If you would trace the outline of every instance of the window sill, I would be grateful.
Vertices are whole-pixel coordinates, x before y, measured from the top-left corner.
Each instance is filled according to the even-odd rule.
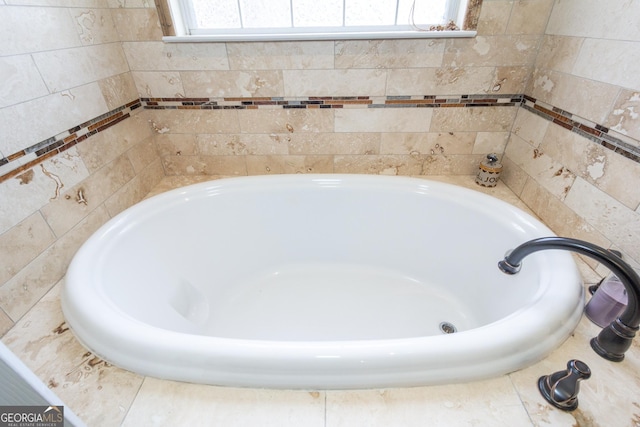
[[[162,40],[168,43],[218,42],[256,42],[279,41],[301,41],[324,40],[357,40],[380,39],[423,39],[446,38],[471,38],[476,36],[477,31],[468,31],[396,31],[392,32],[376,31],[369,32],[315,33],[303,33],[293,34],[289,33],[251,34],[227,34],[203,35],[165,36]]]

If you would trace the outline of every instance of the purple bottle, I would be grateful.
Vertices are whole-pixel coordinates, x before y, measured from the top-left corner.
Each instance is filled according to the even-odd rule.
[[[602,282],[585,307],[585,314],[592,322],[601,327],[606,327],[619,316],[623,312],[627,305],[628,297],[625,287],[614,274],[609,274]]]

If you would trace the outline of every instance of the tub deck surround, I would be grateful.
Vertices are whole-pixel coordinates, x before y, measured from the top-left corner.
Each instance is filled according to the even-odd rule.
[[[205,421],[210,425],[285,426],[339,427],[350,425],[387,426],[391,425],[424,426],[427,419],[430,426],[442,427],[463,426],[545,426],[574,427],[578,425],[608,426],[615,425],[633,425],[640,416],[637,397],[640,393],[640,346],[635,342],[623,363],[615,364],[602,359],[590,349],[588,341],[601,330],[584,316],[571,337],[545,359],[525,369],[493,379],[460,384],[404,388],[340,391],[301,391],[220,387],[161,380],[134,374],[103,362],[79,344],[64,321],[59,302],[62,282],[55,287],[2,338],[4,342],[89,425],[110,426],[167,425],[196,425]],[[558,410],[545,403],[537,389],[537,378],[563,368],[571,358],[579,358],[589,365],[595,375],[581,386],[579,409],[571,414]],[[526,210],[526,206],[502,182],[490,189],[477,187],[472,176],[437,176],[430,179],[468,187],[492,195]],[[212,177],[194,176],[190,177],[167,177],[149,193],[153,195]],[[588,265],[577,259],[586,286],[597,283],[601,278]]]
[[[570,335],[582,314],[583,296],[579,276],[570,254],[544,253],[530,258],[519,277],[504,277],[495,265],[505,252],[525,240],[554,234],[530,215],[497,199],[463,188],[416,178],[331,174],[327,175],[289,175],[233,178],[187,187],[151,198],[125,211],[101,228],[78,252],[69,269],[61,302],[69,325],[89,349],[114,364],[149,376],[208,384],[277,388],[332,389],[411,386],[466,381],[498,376],[525,367],[547,355]],[[445,335],[450,328],[458,328],[456,333]]]

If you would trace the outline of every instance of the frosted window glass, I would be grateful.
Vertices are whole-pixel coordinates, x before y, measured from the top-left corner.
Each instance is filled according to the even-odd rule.
[[[475,35],[474,30],[452,31],[428,31],[432,25],[444,25],[452,19],[461,27],[463,16],[460,10],[464,11],[469,0],[183,0],[169,0],[170,7],[181,20],[176,26],[176,36],[166,37],[162,40],[180,42],[191,36],[194,41],[251,41],[381,39],[407,38],[470,37]]]
[[[295,27],[343,26],[343,0],[293,0],[293,18]]]
[[[289,0],[240,0],[240,5],[243,23],[244,28],[274,28],[291,27],[291,9]]]
[[[345,0],[345,25],[350,26],[375,25],[395,25],[396,8],[397,0]]]
[[[446,2],[442,1],[416,1],[413,12],[413,22],[416,24],[441,24],[446,23]]]
[[[205,28],[240,28],[241,24],[237,4],[237,0],[191,0],[194,10],[198,27]]]

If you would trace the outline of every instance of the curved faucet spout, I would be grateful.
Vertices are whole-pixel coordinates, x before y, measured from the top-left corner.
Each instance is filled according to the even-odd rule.
[[[639,308],[640,294],[640,278],[633,268],[619,257],[607,250],[591,243],[575,239],[560,237],[544,237],[525,242],[507,254],[504,259],[498,263],[499,268],[507,274],[516,274],[520,269],[523,258],[532,253],[543,250],[552,249],[566,250],[578,253],[594,259],[602,264],[618,277],[627,290],[628,298],[627,306],[623,313],[608,326],[601,331],[599,335],[591,340],[591,346],[601,357],[614,361],[620,361],[624,359],[624,353],[630,348],[633,339],[640,325],[640,312]]]

